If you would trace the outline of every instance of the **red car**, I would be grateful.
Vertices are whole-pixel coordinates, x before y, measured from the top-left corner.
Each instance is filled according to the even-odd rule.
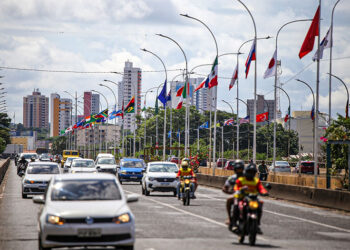
[[[171,162],[178,164],[180,163],[180,159],[177,157],[173,157],[170,159],[170,163]]]
[[[223,158],[218,158],[217,163],[216,161],[216,165],[219,169],[220,168],[224,167],[227,161],[227,159]]]
[[[224,169],[227,170],[234,170],[234,162],[236,161],[232,160],[230,160],[226,161],[226,163]]]
[[[299,167],[302,174],[314,174],[314,170],[315,162],[313,161],[301,161],[300,163],[298,162],[295,168],[295,173],[299,173]],[[319,166],[317,166],[317,172],[319,175]]]

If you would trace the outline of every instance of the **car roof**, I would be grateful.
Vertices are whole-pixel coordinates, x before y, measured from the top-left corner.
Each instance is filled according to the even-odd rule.
[[[78,161],[82,160],[87,161],[93,161],[95,160],[84,158],[76,158],[72,160],[74,161]]]
[[[104,173],[93,173],[95,174],[87,173],[79,173],[77,174],[67,174],[56,176],[54,178],[59,181],[63,180],[94,180],[98,179],[105,180],[115,180],[116,178],[115,176],[110,174]]]
[[[54,162],[46,162],[37,161],[33,162],[29,162],[29,165],[27,166],[34,165],[53,165],[58,166],[58,164]]]
[[[315,163],[315,161],[301,161],[301,163]]]
[[[96,156],[99,157],[104,157],[108,156],[108,157],[112,156],[113,158],[113,155],[108,153],[100,153]]]
[[[133,158],[125,158],[121,159],[121,161],[143,161],[143,159]]]
[[[164,164],[177,165],[177,164],[172,162],[166,161],[155,161],[153,162],[149,162],[148,165],[157,164]]]

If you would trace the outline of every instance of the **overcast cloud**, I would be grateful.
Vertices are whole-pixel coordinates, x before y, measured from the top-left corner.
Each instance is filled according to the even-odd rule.
[[[241,43],[254,37],[253,25],[248,14],[236,0],[117,0],[77,0],[73,1],[33,0],[20,1],[2,0],[0,4],[0,66],[42,69],[110,72],[111,71],[122,71],[126,60],[130,60],[144,71],[163,69],[157,59],[139,50],[145,48],[158,54],[165,62],[168,69],[183,69],[185,65],[181,51],[171,42],[153,34],[162,33],[176,39],[186,52],[190,68],[203,63],[212,63],[215,56],[215,46],[209,32],[200,24],[192,20],[181,17],[179,13],[186,13],[202,20],[212,29],[218,41],[219,53],[236,52]],[[47,96],[55,91],[65,98],[64,90],[77,91],[80,96],[84,90],[97,89],[112,99],[112,94],[97,84],[106,79],[120,82],[121,76],[113,74],[78,74],[19,71],[3,69],[0,74],[8,93],[7,101],[11,117],[16,112],[16,122],[22,122],[22,97],[29,94],[37,87]],[[314,51],[300,61],[298,54],[310,22],[299,22],[286,27],[280,34],[278,56],[282,63],[282,74],[280,79],[292,100],[292,110],[310,110],[312,101],[310,93],[304,86],[294,80],[287,81],[311,63]],[[269,35],[275,37],[279,27],[289,21],[313,17],[317,8],[318,1],[286,0],[245,0],[255,18],[259,38]],[[341,0],[336,8],[334,22],[334,40],[333,59],[333,73],[348,83],[350,82],[350,39],[349,35],[350,15],[350,1]],[[259,41],[257,49],[258,85],[258,94],[267,94],[266,99],[273,99],[273,78],[264,80],[262,76],[274,51],[275,39]],[[250,43],[241,48],[244,54],[240,58],[240,97],[244,99],[253,98],[254,62],[252,65],[248,79],[244,79],[244,63],[250,48]],[[328,113],[328,79],[329,61],[325,60],[321,62],[320,103],[320,111]],[[344,115],[346,96],[344,87],[334,78],[332,95],[333,117],[337,112]],[[336,0],[322,0],[321,40],[330,26],[331,11]],[[219,77],[228,78],[237,64],[234,56],[224,56],[219,59]],[[144,90],[158,85],[165,80],[163,72],[153,73],[143,72],[142,89]],[[219,79],[218,100],[225,99],[233,104],[236,96],[236,87],[228,92],[229,79]],[[315,89],[316,63],[313,63],[297,77],[308,82]],[[281,110],[284,115],[288,105],[285,97],[281,92]],[[208,74],[211,67],[202,67],[195,71],[200,74]],[[155,96],[148,95],[147,106],[154,105]],[[218,105],[219,109],[231,110],[224,104],[219,101]],[[172,79],[180,71],[170,71],[168,78]],[[325,50],[324,59],[329,59],[329,50]],[[242,109],[240,113],[244,115],[246,111]]]

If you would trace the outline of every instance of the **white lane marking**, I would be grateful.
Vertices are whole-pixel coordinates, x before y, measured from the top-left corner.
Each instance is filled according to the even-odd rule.
[[[306,219],[293,216],[279,213],[267,210],[264,210],[264,212],[265,212],[276,215],[289,218],[298,220],[306,222],[313,224],[318,225],[329,228],[334,229],[336,230],[350,233],[350,230],[334,226],[333,226],[326,224],[318,222],[311,220]]]
[[[184,214],[190,215],[194,217],[196,217],[209,222],[216,225],[227,228],[227,225],[223,223],[221,223],[203,216],[192,213],[173,206],[169,204],[146,197],[142,197],[144,198],[151,201],[167,207],[171,208]],[[268,240],[260,236],[258,236],[258,239],[260,239],[264,241],[268,241]],[[127,190],[126,190],[123,191],[133,194],[138,194]]]
[[[334,226],[326,224],[311,220],[307,219],[305,219],[289,215],[284,214],[271,211],[264,209],[264,213],[265,212],[276,215],[280,216],[294,219],[306,222],[313,224],[322,226],[344,232],[350,233],[350,230]],[[221,200],[210,196],[209,196],[201,194],[201,196],[204,196],[210,199],[215,200]]]

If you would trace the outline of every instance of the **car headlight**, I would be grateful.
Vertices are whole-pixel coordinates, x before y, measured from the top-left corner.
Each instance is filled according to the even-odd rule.
[[[123,170],[120,172],[123,174],[127,174],[127,171]]]
[[[73,170],[72,169],[71,173],[75,173],[77,171]]]
[[[26,180],[28,179],[24,180],[24,183],[27,184],[33,184],[36,182],[32,180]]]
[[[117,217],[114,217],[113,220],[114,223],[119,224],[127,223],[131,221],[130,215],[128,213],[124,213],[126,214],[123,214]]]
[[[156,179],[153,177],[148,177],[149,182],[150,181],[154,181]]]
[[[51,215],[47,215],[47,222],[51,224],[58,225],[63,225],[65,223],[63,218],[62,218],[58,216]]]

